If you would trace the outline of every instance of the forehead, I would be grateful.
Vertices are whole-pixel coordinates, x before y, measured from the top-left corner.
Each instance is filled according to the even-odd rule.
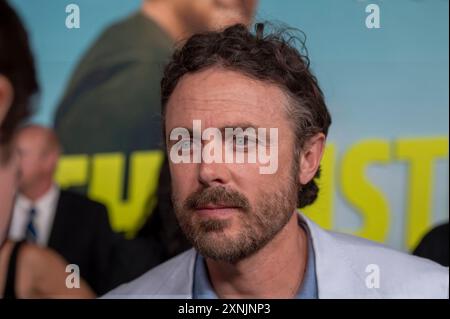
[[[197,73],[185,75],[176,86],[166,106],[166,127],[191,127],[193,120],[202,120],[203,127],[221,127],[225,124],[230,124],[240,122],[252,123],[256,126],[267,127],[273,127],[277,125],[283,125],[286,120],[285,105],[287,101],[283,92],[277,85],[253,79],[238,72],[215,67]]]
[[[42,148],[46,141],[45,135],[40,131],[29,128],[30,129],[25,129],[21,132],[19,132],[16,138],[16,144],[18,147],[25,148],[31,148],[35,149]]]

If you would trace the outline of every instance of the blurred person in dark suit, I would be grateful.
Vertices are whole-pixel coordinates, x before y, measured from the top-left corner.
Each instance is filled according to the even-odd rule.
[[[61,141],[65,154],[89,154],[113,152],[119,152],[127,156],[137,150],[162,150],[162,144],[160,109],[160,82],[164,66],[169,59],[175,43],[179,42],[197,32],[218,29],[237,23],[250,24],[256,8],[257,0],[144,0],[139,11],[106,29],[84,55],[75,70],[58,106],[55,119],[55,129]],[[143,226],[134,241],[121,242],[122,257],[116,260],[127,272],[128,281],[152,267],[190,247],[176,220],[170,198],[170,177],[166,159],[160,172],[159,183],[156,194],[148,194],[147,202],[152,203],[157,198],[156,207],[151,205],[145,210]],[[124,190],[128,186],[125,181]]]
[[[20,129],[16,135],[15,147],[20,159],[20,168],[19,193],[16,199],[9,235],[10,239],[16,241],[26,240],[44,247],[49,247],[55,250],[69,262],[79,266],[82,275],[97,293],[101,293],[111,287],[109,273],[115,247],[118,237],[111,229],[107,211],[105,206],[86,197],[75,193],[59,189],[53,180],[60,154],[60,147],[57,137],[51,129],[35,125],[29,125]]]
[[[30,99],[39,90],[31,51],[28,42],[27,34],[16,14],[5,0],[0,0],[0,298],[31,298],[68,297],[91,298],[94,294],[82,278],[78,289],[69,289],[66,284],[67,275],[66,270],[67,263],[54,251],[23,242],[13,242],[6,239],[10,222],[13,203],[18,184],[19,166],[18,158],[13,150],[12,143],[14,133],[17,127],[27,116],[29,112]]]
[[[437,226],[427,233],[420,242],[413,252],[414,255],[430,259],[444,266],[449,266],[449,222]]]

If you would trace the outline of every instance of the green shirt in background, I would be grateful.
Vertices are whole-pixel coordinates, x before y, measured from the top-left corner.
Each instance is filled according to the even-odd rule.
[[[173,40],[151,20],[139,12],[109,27],[102,34],[81,60],[73,74],[56,113],[55,128],[66,154],[89,154],[111,152],[121,152],[127,154],[136,150],[147,150],[160,148],[162,144],[160,109],[160,82],[164,66],[172,53]]]

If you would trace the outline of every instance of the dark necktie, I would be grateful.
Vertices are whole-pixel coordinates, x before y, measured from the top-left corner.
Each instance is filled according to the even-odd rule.
[[[33,206],[29,211],[29,218],[26,230],[26,236],[25,236],[27,241],[32,243],[36,243],[37,239],[37,230],[35,226],[35,216],[37,211],[36,210]]]

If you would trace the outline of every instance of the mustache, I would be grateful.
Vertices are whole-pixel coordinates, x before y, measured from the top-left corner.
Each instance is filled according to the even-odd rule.
[[[216,187],[210,188],[210,187],[201,189],[191,194],[184,202],[184,209],[190,210],[194,210],[200,207],[205,206],[209,204],[217,205],[221,205],[239,208],[247,212],[251,208],[248,199],[242,194],[238,192],[221,186]]]

